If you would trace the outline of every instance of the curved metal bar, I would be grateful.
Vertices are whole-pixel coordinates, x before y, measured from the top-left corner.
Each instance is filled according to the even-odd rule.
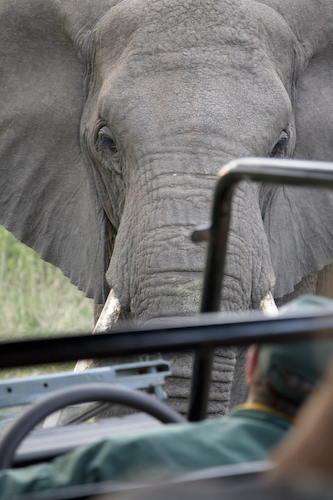
[[[221,169],[218,182],[215,191],[211,215],[212,221],[204,279],[201,308],[201,312],[211,312],[219,310],[228,233],[230,222],[232,195],[236,186],[241,180],[260,182],[268,182],[272,184],[282,183],[292,185],[308,185],[329,188],[333,188],[333,162],[318,162],[295,160],[288,160],[265,158],[245,158],[230,162]]]

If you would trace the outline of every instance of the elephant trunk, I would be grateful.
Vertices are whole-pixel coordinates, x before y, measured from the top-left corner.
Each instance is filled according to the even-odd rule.
[[[157,175],[155,167],[155,175],[151,180],[147,174],[144,180],[135,182],[137,189],[147,190],[146,197],[136,191],[126,202],[107,278],[110,285],[114,290],[123,308],[129,310],[140,324],[173,316],[193,315],[199,313],[205,255],[205,244],[194,245],[191,241],[191,235],[195,226],[209,220],[212,194],[216,179],[215,175],[191,175],[175,173]],[[215,358],[212,376],[212,385],[209,412],[214,415],[226,413],[228,409],[235,362],[235,349],[222,349]],[[192,353],[174,353],[162,355],[171,361],[173,376],[167,380],[166,388],[171,406],[183,414],[187,413],[192,369]]]
[[[191,243],[191,234],[195,226],[209,219],[211,196],[215,181],[215,176],[195,176],[177,173],[170,169],[170,173],[160,172],[154,161],[149,171],[131,183],[133,187],[127,198],[109,269],[106,276],[109,283],[114,290],[123,308],[131,313],[140,323],[150,319],[199,313],[200,296],[202,285],[202,273],[205,257],[205,247]],[[150,172],[154,169],[154,175]]]

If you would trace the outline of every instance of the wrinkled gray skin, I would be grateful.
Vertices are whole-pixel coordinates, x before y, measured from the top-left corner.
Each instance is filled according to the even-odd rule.
[[[128,318],[147,319],[198,312],[205,246],[194,246],[188,238],[194,226],[209,219],[211,196],[219,169],[232,158],[247,156],[277,156],[332,160],[333,9],[331,0],[181,0],[174,2],[163,0],[9,0],[0,2],[0,70],[1,85],[0,140],[0,222],[45,259],[60,267],[66,276],[97,303],[103,303],[112,285]],[[320,270],[331,261],[332,203],[327,193],[301,195],[298,189],[241,184],[235,199],[222,304],[222,311],[240,311],[258,307],[262,298],[271,290],[280,298],[292,293],[303,277]],[[216,355],[210,412],[223,414],[228,406],[235,359],[234,349]],[[180,355],[174,365],[174,377],[168,386],[173,406],[185,411],[191,358]],[[313,224],[319,228],[319,220],[326,221],[318,236],[312,233]],[[316,290],[316,274],[309,280],[307,290]]]

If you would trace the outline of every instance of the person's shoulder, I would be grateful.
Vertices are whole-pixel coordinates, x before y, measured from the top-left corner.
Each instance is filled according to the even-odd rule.
[[[246,422],[250,424],[258,423],[258,425],[265,424],[275,426],[287,430],[291,426],[292,422],[289,416],[269,406],[261,404],[254,403],[252,404],[247,404],[241,405],[233,409],[230,413],[230,417],[233,417],[233,421],[241,419]]]

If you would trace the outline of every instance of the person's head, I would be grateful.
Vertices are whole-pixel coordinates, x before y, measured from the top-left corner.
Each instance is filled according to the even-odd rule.
[[[314,341],[310,340],[303,342],[289,342],[267,344],[262,346],[253,345],[248,349],[247,357],[246,380],[249,386],[248,402],[253,402],[270,406],[290,417],[294,417],[301,403],[305,400],[324,372],[329,360],[333,354],[333,340],[322,340]]]
[[[249,386],[248,402],[255,402],[270,406],[293,418],[300,405],[306,398],[323,374],[330,358],[333,357],[333,339],[315,341],[311,340],[305,342],[279,343],[274,343],[261,346],[254,345],[249,348],[247,355],[246,381]],[[303,295],[285,305],[279,309],[279,315],[307,314],[331,312],[333,308],[333,300],[324,297],[312,295]]]
[[[303,492],[306,484],[307,490],[321,488],[321,492],[326,491],[332,493],[333,469],[333,434],[332,430],[333,414],[333,363],[330,363],[329,368],[321,381],[297,414],[295,421],[297,432],[292,432],[275,450],[271,458],[275,462],[275,466],[268,474],[269,478],[286,485],[290,480],[293,484],[303,484]],[[317,498],[321,498],[320,494]]]

